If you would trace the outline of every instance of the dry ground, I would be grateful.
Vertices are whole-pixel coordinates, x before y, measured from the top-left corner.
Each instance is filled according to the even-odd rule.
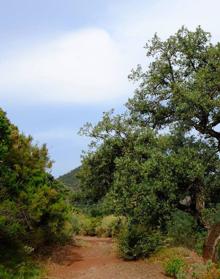
[[[46,268],[48,272],[47,279],[162,279],[167,278],[163,273],[163,269],[159,264],[149,263],[145,261],[123,261],[122,259],[118,258],[115,252],[113,241],[109,238],[85,237],[77,237],[76,245],[67,245],[63,247],[58,247],[54,250],[50,259],[46,264]]]

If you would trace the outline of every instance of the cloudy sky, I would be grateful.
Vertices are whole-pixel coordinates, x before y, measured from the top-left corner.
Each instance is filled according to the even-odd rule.
[[[214,42],[220,40],[220,20],[219,16],[220,4],[219,0],[86,0],[0,0],[0,106],[7,112],[9,117],[24,133],[33,135],[36,143],[47,143],[51,157],[55,161],[52,172],[56,176],[64,173],[79,165],[81,151],[87,147],[88,139],[79,137],[77,133],[80,127],[87,121],[94,123],[100,119],[103,111],[109,110],[113,107],[119,112],[123,110],[123,105],[134,90],[134,86],[128,82],[127,77],[132,67],[139,63],[143,65],[147,63],[143,47],[156,31],[160,37],[165,38],[184,25],[191,29],[199,25],[212,33]]]

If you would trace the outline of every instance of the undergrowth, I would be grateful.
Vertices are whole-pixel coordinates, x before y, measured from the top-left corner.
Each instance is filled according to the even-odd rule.
[[[34,261],[32,254],[32,250],[28,247],[22,247],[18,244],[8,242],[10,241],[6,241],[3,243],[1,243],[0,260],[0,278],[3,279],[37,279],[42,277],[43,271],[41,267],[35,259]]]

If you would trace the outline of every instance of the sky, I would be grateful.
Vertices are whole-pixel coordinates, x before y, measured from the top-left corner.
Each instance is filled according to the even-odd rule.
[[[37,144],[47,144],[51,158],[54,162],[52,172],[56,177],[80,165],[82,150],[86,150],[90,140],[78,135],[79,129],[87,122],[96,123],[101,117],[103,112],[115,108],[116,112],[123,112],[123,105],[133,94],[135,86],[128,81],[127,77],[132,69],[138,64],[147,65],[148,61],[145,55],[144,44],[156,33],[164,39],[173,34],[183,25],[192,30],[199,25],[207,31],[211,32],[214,42],[220,41],[220,19],[219,15],[220,5],[220,0],[115,0],[31,0],[0,0],[0,106],[6,111],[9,118],[23,133],[32,135]]]

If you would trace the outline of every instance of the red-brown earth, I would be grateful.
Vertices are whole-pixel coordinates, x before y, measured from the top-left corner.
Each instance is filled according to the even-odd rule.
[[[47,274],[45,278],[50,279],[161,279],[168,278],[163,274],[163,269],[159,264],[151,263],[142,260],[136,261],[124,261],[117,256],[113,240],[109,238],[85,237],[76,237],[76,244],[73,244],[55,248],[52,253],[50,258],[46,264]]]

